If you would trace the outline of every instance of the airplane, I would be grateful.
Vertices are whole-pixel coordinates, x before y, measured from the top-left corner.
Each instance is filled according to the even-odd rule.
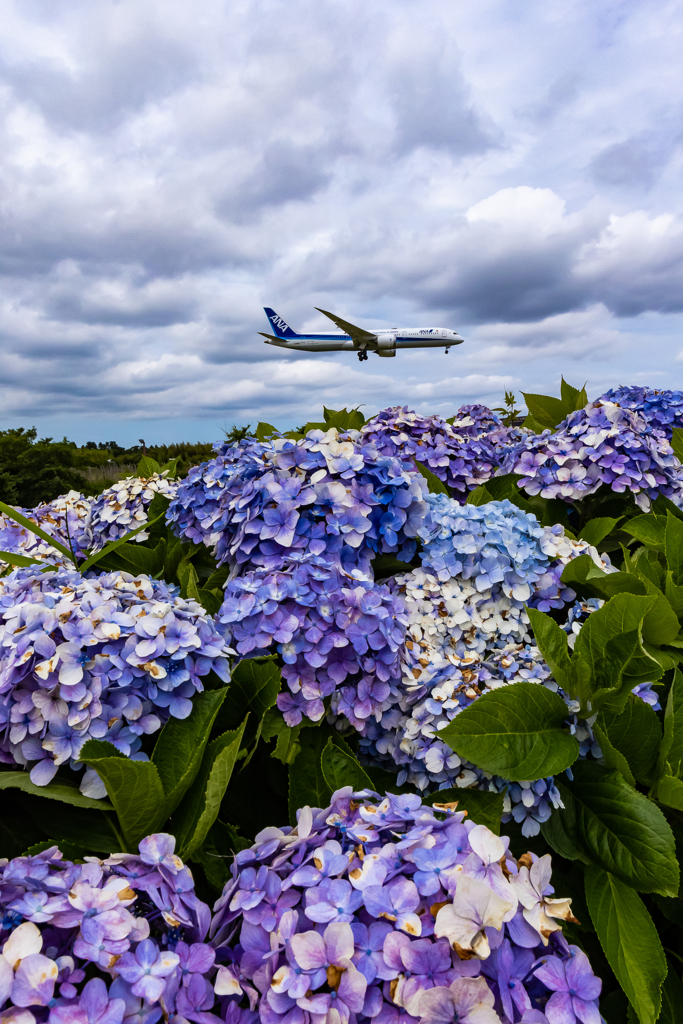
[[[367,360],[369,350],[381,357],[395,357],[397,350],[419,348],[444,348],[447,355],[451,346],[462,344],[464,339],[453,330],[442,328],[382,328],[371,331],[358,327],[327,311],[315,307],[345,333],[341,335],[316,333],[298,334],[277,314],[270,308],[264,306],[264,311],[273,328],[275,335],[257,332],[266,339],[265,343],[291,351],[323,352],[336,351],[356,351],[359,361]]]

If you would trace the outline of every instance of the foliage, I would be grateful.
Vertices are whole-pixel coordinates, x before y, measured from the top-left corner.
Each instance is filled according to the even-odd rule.
[[[36,428],[0,430],[0,494],[5,502],[30,508],[42,501],[48,501],[73,488],[81,489],[82,480],[77,471],[77,463],[73,446],[64,438],[60,443],[48,438],[38,439]]]

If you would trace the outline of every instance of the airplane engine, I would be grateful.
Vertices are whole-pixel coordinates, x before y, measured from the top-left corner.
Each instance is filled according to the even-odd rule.
[[[385,335],[378,335],[377,340],[377,349],[376,349],[378,356],[386,358],[395,357],[396,353],[396,339],[394,334],[387,334]]]

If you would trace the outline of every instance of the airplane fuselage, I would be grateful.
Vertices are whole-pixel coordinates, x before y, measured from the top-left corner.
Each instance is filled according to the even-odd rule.
[[[361,359],[367,357],[367,352],[373,352],[382,357],[392,357],[402,349],[445,348],[447,352],[451,346],[462,344],[464,340],[455,330],[443,328],[360,329],[343,321],[344,325],[357,332],[355,336],[347,333],[313,333],[299,334],[293,331],[283,319],[267,308],[266,313],[276,335],[263,335],[267,344],[286,350],[312,352],[355,351]]]

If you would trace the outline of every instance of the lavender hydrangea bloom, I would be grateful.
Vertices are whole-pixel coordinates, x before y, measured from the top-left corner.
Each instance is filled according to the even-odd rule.
[[[546,957],[541,965],[533,973],[552,993],[545,1007],[545,1013],[550,1024],[600,1024],[602,1018],[598,1009],[597,1002],[601,989],[601,981],[594,976],[587,957],[577,946],[569,946],[570,957],[564,960],[554,956]]]
[[[484,406],[467,406],[458,411],[453,425],[439,416],[421,416],[404,406],[383,410],[365,424],[361,432],[363,436],[371,440],[383,454],[400,457],[409,467],[414,460],[423,464],[448,486],[451,492],[464,500],[468,492],[491,477],[498,463],[494,449],[485,436],[488,428],[496,426],[494,415]]]
[[[638,414],[656,431],[660,432],[668,441],[672,438],[672,428],[683,428],[683,392],[674,390],[660,390],[637,386],[621,386],[610,390],[600,397],[599,401],[615,403]]]
[[[184,718],[190,713],[192,696],[203,688],[202,677],[213,669],[225,680],[229,678],[226,643],[203,608],[192,600],[180,598],[178,588],[148,578],[119,571],[88,579],[67,568],[44,573],[20,568],[0,580],[0,720],[9,723],[0,742],[0,756],[5,762],[31,766],[31,780],[39,786],[49,783],[61,763],[77,768],[80,749],[88,738],[107,739],[125,754],[140,758],[141,735],[155,732],[171,717]],[[93,772],[86,772],[83,785],[89,796],[104,796],[104,790]]]
[[[631,492],[644,511],[649,510],[651,500],[661,494],[683,505],[683,476],[680,471],[680,464],[663,432],[653,427],[640,413],[631,411],[614,402],[598,400],[569,415],[554,432],[548,430],[525,439],[504,457],[498,473],[520,473],[519,486],[532,495],[538,494],[546,498],[560,498],[568,502],[583,500],[604,484],[617,493]]]
[[[315,721],[324,716],[324,699],[331,696],[335,714],[345,717],[360,730],[370,715],[380,715],[391,700],[392,681],[398,677],[399,650],[404,638],[405,615],[402,602],[385,586],[375,584],[356,569],[349,573],[316,557],[277,571],[254,570],[227,583],[226,598],[216,618],[240,655],[276,648],[285,662],[281,672],[290,689],[278,695],[278,705],[290,727],[300,723],[303,715]]]
[[[215,950],[203,941],[210,922],[210,911],[184,883],[189,871],[174,853],[174,838],[166,834],[144,839],[140,854],[115,854],[105,860],[74,864],[64,860],[56,845],[40,854],[0,862],[0,916],[3,921],[3,943],[0,955],[0,1009],[4,1017],[21,1008],[29,1008],[33,1021],[51,1024],[114,1024],[141,1019],[151,1024],[162,1016],[191,1012],[199,1003],[200,1011],[213,1008],[215,997],[207,978],[215,972]],[[197,977],[201,982],[203,999],[197,996]],[[209,1024],[208,1020],[190,1016],[200,1024]]]
[[[333,428],[327,431],[313,430],[301,441],[279,437],[266,444],[251,441],[221,449],[216,459],[191,471],[170,506],[167,519],[178,534],[213,548],[219,565],[225,562],[244,573],[254,568],[281,569],[289,557],[324,556],[325,560],[349,568],[358,567],[367,572],[375,553],[399,552],[399,557],[410,559],[417,548],[414,539],[424,511],[422,481],[397,458],[383,455],[355,430],[341,435]]]
[[[170,499],[174,498],[179,484],[174,480],[168,479],[168,470],[148,477],[131,476],[119,481],[99,494],[92,502],[91,511],[92,549],[98,551],[111,541],[117,540],[141,526],[148,521],[148,507],[156,493]],[[148,533],[143,530],[132,539],[139,544],[148,538]]]
[[[543,984],[538,965],[556,960],[570,973],[573,953],[558,930],[543,936],[541,919],[531,927],[535,946],[518,944],[509,928],[523,910],[516,893],[517,878],[525,897],[529,864],[545,900],[551,891],[546,867],[531,853],[518,862],[508,852],[506,842],[451,808],[439,816],[414,795],[384,797],[347,787],[334,793],[329,807],[299,810],[296,828],[266,829],[251,848],[239,852],[229,881],[216,905],[210,935],[220,967],[214,986],[221,999],[257,1006],[264,1024],[305,1024],[305,1013],[324,1014],[327,1020],[349,1020],[423,1024],[462,1021],[478,1024],[500,1020],[494,1008],[505,982],[504,1006],[512,1019],[543,1020],[541,1009],[558,988]],[[297,891],[300,910],[287,910],[275,932],[253,925],[235,901],[246,869],[276,874],[286,891]],[[343,853],[333,878],[327,876],[311,887],[309,876],[300,873],[305,864],[338,858],[337,848]],[[436,889],[423,895],[415,880],[431,866],[440,865]],[[570,917],[569,901],[557,900],[558,916]],[[308,906],[329,908],[321,918],[310,916]],[[600,984],[590,973],[585,986]],[[366,885],[369,863],[374,882]],[[429,865],[423,858],[430,851],[435,855]],[[507,881],[496,858],[504,862]]]

